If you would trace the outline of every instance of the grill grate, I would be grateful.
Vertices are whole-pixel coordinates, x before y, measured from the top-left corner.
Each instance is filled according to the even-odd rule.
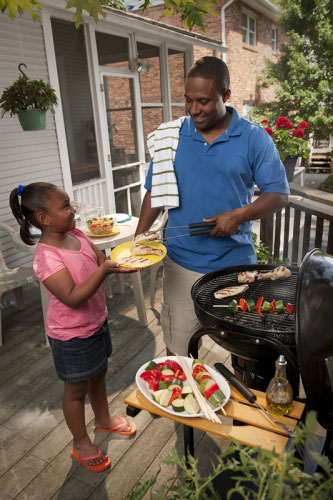
[[[233,314],[228,312],[227,308],[213,308],[214,304],[228,305],[233,298],[237,300],[242,297],[246,300],[251,298],[256,302],[260,296],[264,296],[265,300],[269,301],[282,299],[284,303],[289,302],[295,305],[298,276],[298,268],[289,268],[293,274],[285,280],[279,280],[273,281],[269,279],[254,282],[249,284],[249,289],[241,294],[220,300],[214,298],[214,292],[225,287],[238,285],[238,274],[243,271],[257,271],[266,272],[277,267],[270,265],[251,265],[225,269],[203,276],[193,285],[192,294],[197,314],[203,325],[214,325],[233,331],[257,335],[273,337],[285,343],[295,343],[295,315],[290,315],[286,313],[282,315],[268,313],[261,317],[255,312],[237,312]]]

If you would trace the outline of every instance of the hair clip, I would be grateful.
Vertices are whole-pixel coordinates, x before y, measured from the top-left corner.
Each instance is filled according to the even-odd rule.
[[[17,191],[16,192],[18,196],[22,196],[23,193],[27,186],[23,185],[18,185]]]

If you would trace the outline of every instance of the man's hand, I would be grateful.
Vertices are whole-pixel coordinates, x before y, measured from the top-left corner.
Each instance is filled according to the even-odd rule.
[[[216,221],[216,225],[210,233],[210,236],[221,237],[231,236],[236,232],[238,227],[241,222],[236,212],[234,211],[229,211],[227,212],[221,213],[211,217],[203,219],[203,221],[208,222]]]

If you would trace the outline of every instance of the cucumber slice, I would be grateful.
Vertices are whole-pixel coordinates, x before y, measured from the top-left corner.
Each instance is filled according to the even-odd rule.
[[[200,412],[200,408],[198,404],[193,395],[194,394],[190,394],[185,398],[184,403],[184,408],[186,412],[192,415],[197,414]]]
[[[174,383],[171,383],[168,387],[169,390],[173,390],[175,388],[182,390],[182,386],[178,384]]]
[[[159,404],[160,404],[160,398],[165,389],[160,390],[154,391],[153,390],[152,395],[153,399]]]
[[[203,361],[199,359],[194,359],[192,363],[192,370],[193,372],[193,368],[198,364],[203,365]]]
[[[182,388],[183,384],[184,383],[180,380],[175,378],[173,379],[172,379],[168,386],[169,389],[170,387],[170,385],[176,385],[180,388]]]
[[[210,386],[216,383],[214,381],[212,378],[205,378],[205,379],[201,381],[200,386],[200,391],[203,395],[204,393],[204,391],[205,387],[206,389],[208,382]]]
[[[159,381],[159,387],[160,391],[162,389],[166,389],[168,388],[168,384],[167,383],[163,381]]]
[[[172,409],[176,412],[183,412],[185,408],[184,407],[184,399],[175,399],[172,403]]]
[[[151,360],[147,366],[146,365],[145,370],[157,369],[158,367],[156,363],[152,360]]]
[[[159,404],[164,407],[167,407],[169,404],[169,402],[173,394],[171,390],[167,389],[166,388],[163,392],[163,394],[161,394]]]
[[[188,396],[188,395],[193,393],[193,392],[190,386],[189,385],[185,385],[187,386],[184,386],[182,390],[182,394],[184,398]]]
[[[221,404],[225,397],[222,391],[221,390],[217,390],[209,397],[208,401],[215,407]]]
[[[161,367],[160,370],[163,374],[164,375],[174,375],[174,371],[168,367]]]
[[[201,378],[204,374],[207,377],[208,374],[210,378],[211,377],[208,371],[204,371],[206,372],[199,372],[196,377],[196,381],[200,384]]]

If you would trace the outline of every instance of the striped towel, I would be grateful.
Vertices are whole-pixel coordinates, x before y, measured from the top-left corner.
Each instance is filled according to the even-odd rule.
[[[151,198],[151,204],[152,208],[162,207],[169,209],[179,207],[179,195],[176,176],[174,169],[174,161],[178,145],[180,129],[185,118],[185,116],[176,120],[162,124],[153,132],[148,135],[147,144],[153,164]]]

